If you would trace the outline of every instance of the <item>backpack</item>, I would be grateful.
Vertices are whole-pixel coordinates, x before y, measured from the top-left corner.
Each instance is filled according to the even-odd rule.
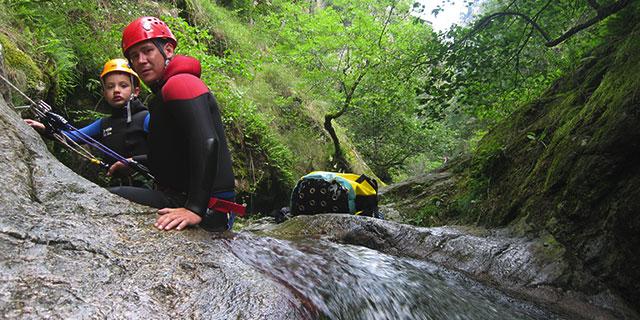
[[[321,171],[314,171],[302,177],[296,185],[291,195],[291,213],[293,216],[300,215],[310,215],[322,213],[344,213],[358,215],[370,216],[378,218],[383,218],[378,210],[377,201],[378,203],[377,192],[378,188],[377,181],[363,174],[361,175],[346,173],[337,173]]]

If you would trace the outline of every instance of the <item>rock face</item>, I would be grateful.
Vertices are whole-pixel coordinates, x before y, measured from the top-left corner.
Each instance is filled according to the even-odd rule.
[[[0,97],[0,271],[0,318],[102,318],[106,317],[158,319],[172,318],[242,319],[292,319],[306,317],[306,312],[301,303],[283,287],[237,259],[229,249],[229,235],[215,235],[197,228],[181,232],[158,232],[153,226],[155,211],[126,201],[83,179],[57,161],[48,151],[38,134],[22,122]]]

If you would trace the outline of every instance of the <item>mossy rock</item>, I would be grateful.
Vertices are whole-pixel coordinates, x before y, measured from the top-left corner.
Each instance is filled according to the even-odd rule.
[[[2,48],[2,56],[4,59],[4,65],[7,76],[12,80],[17,87],[26,91],[29,89],[39,92],[45,89],[44,77],[43,73],[31,57],[17,46],[9,37],[3,34],[0,34],[0,44]]]
[[[523,106],[499,124],[481,140],[476,151],[469,160],[441,170],[435,174],[449,173],[447,180],[458,182],[444,184],[436,179],[425,179],[393,189],[396,209],[412,208],[414,216],[435,217],[427,223],[454,224],[459,223],[476,224],[491,227],[509,227],[515,234],[539,236],[546,244],[538,249],[551,261],[561,256],[571,263],[573,268],[585,270],[623,296],[636,310],[640,310],[640,221],[640,174],[640,110],[640,22],[640,9],[635,8],[635,18],[625,20],[637,22],[611,33],[601,47],[592,51],[577,68],[560,79],[539,98]],[[434,197],[446,205],[434,207]],[[590,285],[586,279],[580,289],[587,290]]]

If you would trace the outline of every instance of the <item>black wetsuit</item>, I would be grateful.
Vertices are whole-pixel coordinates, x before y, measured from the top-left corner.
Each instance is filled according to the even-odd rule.
[[[111,117],[103,118],[100,125],[101,135],[99,141],[109,148],[126,158],[140,155],[144,155],[148,153],[147,134],[148,130],[145,127],[145,121],[149,113],[146,107],[137,99],[130,102],[131,118],[128,123],[128,114],[126,108],[111,108]],[[115,159],[108,159],[104,160],[110,164],[114,163]]]
[[[95,120],[93,123],[78,130],[79,132],[96,140],[123,157],[128,158],[135,156],[146,155],[149,151],[147,140],[149,113],[147,109],[138,99],[134,99],[129,104],[131,118],[126,107],[118,108],[111,107],[111,116]],[[118,177],[121,179],[113,179],[110,185],[128,185],[143,186],[148,183],[142,178]],[[69,138],[77,142],[83,142],[79,137],[81,135],[75,131],[63,131]],[[104,162],[110,165],[116,162],[117,160],[107,156],[103,156]]]
[[[227,226],[227,215],[207,211],[208,200],[213,196],[227,200],[234,200],[234,178],[230,156],[217,103],[213,95],[200,78],[200,63],[194,58],[179,55],[174,57],[166,68],[164,77],[159,86],[152,88],[155,94],[149,105],[151,115],[150,119],[148,140],[150,148],[147,159],[137,158],[133,159],[146,163],[156,179],[158,190],[149,190],[126,187],[118,188],[111,191],[136,202],[158,208],[171,207],[184,207],[203,217],[201,225],[207,228],[218,228]]]
[[[85,135],[93,138],[112,150],[126,158],[147,154],[148,150],[147,138],[148,124],[147,124],[149,113],[147,109],[137,98],[130,102],[131,119],[128,119],[128,113],[126,107],[118,108],[111,108],[111,116],[98,119],[89,125],[77,130]],[[69,138],[77,142],[81,142],[80,135],[74,131],[63,131]],[[109,157],[105,157],[104,161],[109,164],[113,164],[116,160]]]

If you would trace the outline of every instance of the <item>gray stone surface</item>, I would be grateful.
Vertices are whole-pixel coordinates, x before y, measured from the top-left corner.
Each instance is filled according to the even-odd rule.
[[[304,317],[306,312],[301,303],[282,286],[236,258],[229,249],[232,235],[216,235],[196,228],[181,232],[159,232],[153,226],[155,211],[126,201],[76,175],[52,156],[36,132],[24,124],[14,111],[0,97],[0,318],[133,318],[156,319],[198,318],[217,319],[291,319]]]

